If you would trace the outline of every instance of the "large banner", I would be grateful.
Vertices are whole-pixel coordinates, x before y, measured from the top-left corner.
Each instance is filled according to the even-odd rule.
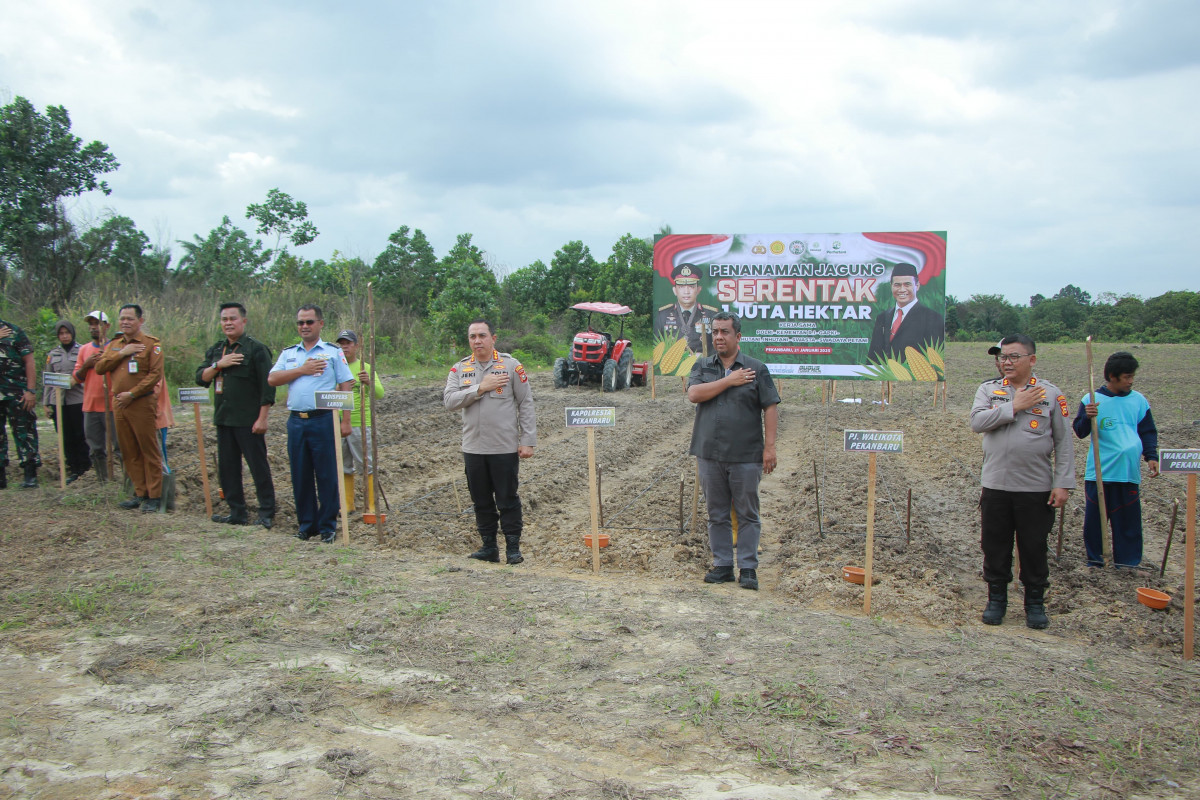
[[[891,233],[659,235],[654,245],[654,364],[661,374],[687,374],[696,358],[712,353],[711,325],[713,316],[722,310],[736,313],[741,321],[741,349],[766,363],[774,377],[944,381],[944,344],[946,232],[895,232]]]

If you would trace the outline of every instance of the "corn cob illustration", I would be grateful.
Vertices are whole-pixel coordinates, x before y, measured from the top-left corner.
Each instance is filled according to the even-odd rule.
[[[941,354],[933,347],[929,347],[926,351],[925,355],[931,366],[938,370],[944,375],[945,371],[945,363]]]
[[[664,353],[659,364],[661,374],[671,374],[679,364],[687,350],[687,342],[686,338],[680,338]]]
[[[666,339],[664,338],[656,343],[652,352],[652,363],[657,365],[660,361],[667,345]]]
[[[893,376],[893,379],[897,381],[910,381],[913,379],[911,375],[900,362],[892,358],[888,358],[885,363]]]
[[[696,354],[692,354],[685,358],[684,358],[677,369],[674,374],[678,376],[685,376],[689,375],[697,358]]]
[[[918,381],[938,381],[938,375],[936,371],[926,359],[920,353],[916,348],[909,346],[905,348],[906,364],[914,379]]]

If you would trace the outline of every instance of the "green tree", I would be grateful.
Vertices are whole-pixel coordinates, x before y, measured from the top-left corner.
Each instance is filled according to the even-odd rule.
[[[261,235],[275,234],[275,247],[270,251],[276,262],[284,251],[280,249],[280,245],[285,236],[295,248],[310,243],[320,234],[314,223],[307,220],[307,205],[303,202],[294,200],[291,196],[274,187],[268,191],[266,201],[261,204],[250,204],[246,211],[246,218],[255,220],[258,224],[256,232]]]
[[[0,110],[0,291],[10,297],[10,279],[18,280],[26,298],[59,310],[73,295],[90,263],[81,260],[76,231],[65,213],[63,201],[95,189],[109,195],[111,189],[99,177],[120,167],[107,145],[97,141],[84,145],[81,139],[70,132],[71,120],[63,106],[49,106],[43,115],[24,97],[19,97]]]
[[[233,225],[229,217],[225,215],[220,226],[212,230],[205,239],[196,234],[191,242],[179,240],[184,252],[175,275],[181,282],[195,286],[206,285],[221,293],[236,289],[243,292],[261,282],[261,271],[270,259],[270,251],[264,251],[262,242],[256,239],[252,240],[245,231]]]
[[[546,305],[546,285],[549,269],[540,259],[532,264],[512,272],[504,278],[502,285],[502,302],[506,319],[513,319],[550,311]]]
[[[165,287],[171,257],[169,251],[152,246],[148,236],[137,228],[133,220],[124,216],[113,216],[83,234],[81,240],[85,247],[95,251],[93,272],[97,273],[97,278],[109,281],[121,281],[132,287],[135,296],[140,296],[143,290],[159,292]]]
[[[410,237],[408,226],[402,226],[389,236],[389,244],[377,257],[370,272],[379,296],[392,299],[403,309],[421,316],[425,315],[438,278],[438,262],[432,247],[420,229],[415,229]]]
[[[435,332],[440,340],[446,343],[463,342],[471,320],[481,316],[487,318],[495,325],[495,316],[498,309],[499,286],[494,273],[486,264],[484,253],[472,243],[472,234],[459,234],[456,244],[439,263],[439,289],[430,304],[430,318]]]
[[[596,276],[596,262],[586,245],[577,240],[568,243],[556,252],[551,262],[546,281],[546,309],[554,314],[568,308],[575,303],[592,299],[593,282]]]

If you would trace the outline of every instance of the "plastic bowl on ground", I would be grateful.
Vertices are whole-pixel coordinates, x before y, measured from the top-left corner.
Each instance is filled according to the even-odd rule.
[[[1137,598],[1142,604],[1154,609],[1160,610],[1166,608],[1171,600],[1170,596],[1160,591],[1143,587],[1136,590]]]
[[[598,536],[598,547],[603,548],[609,546],[610,538],[608,534],[604,533],[600,533]],[[584,546],[590,549],[592,546],[592,535],[588,533],[583,536]]]
[[[844,566],[842,574],[843,579],[849,582],[861,585],[865,583],[865,569],[854,566]]]

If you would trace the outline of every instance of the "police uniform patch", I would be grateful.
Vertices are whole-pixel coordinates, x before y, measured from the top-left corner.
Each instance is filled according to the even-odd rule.
[[[453,367],[450,370],[451,373],[457,373],[457,366]]]
[[[1039,427],[1039,420],[1035,419],[1031,419],[1028,426],[1032,429],[1035,429]]]
[[[993,390],[993,395],[998,395],[1007,396],[1007,392],[1004,390]]]
[[[517,366],[515,370],[520,377],[521,383],[527,383],[528,378],[523,366]]]
[[[1037,415],[1042,415],[1043,413],[1042,409],[1037,407],[1033,407],[1027,410],[1031,413]]]
[[[1056,399],[1058,403],[1062,416],[1065,417],[1069,416],[1067,400],[1065,396],[1060,394]]]
[[[161,354],[162,350],[161,346],[156,345],[153,352],[157,355]]]

